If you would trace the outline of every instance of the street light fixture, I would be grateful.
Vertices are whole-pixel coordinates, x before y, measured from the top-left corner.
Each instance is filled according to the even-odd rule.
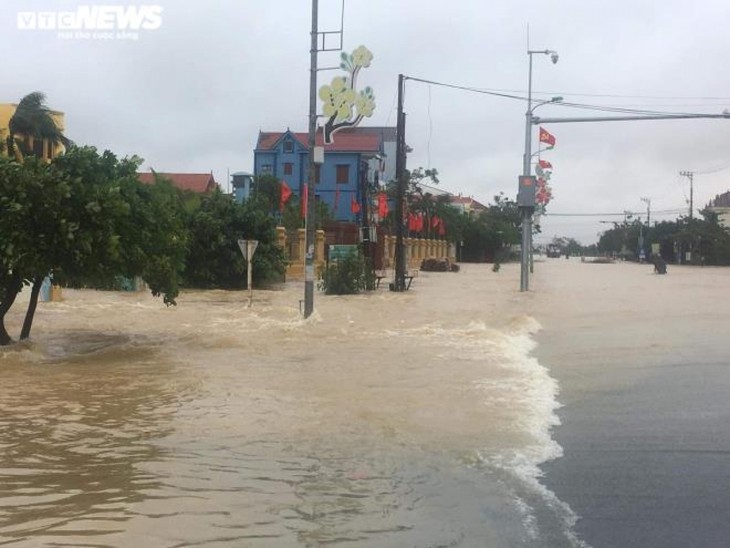
[[[525,133],[525,150],[523,160],[523,176],[531,177],[531,133],[533,122],[533,113],[536,108],[544,104],[561,102],[563,97],[554,97],[549,100],[541,102],[533,107],[532,102],[532,63],[534,54],[550,55],[553,64],[558,62],[559,56],[557,51],[546,49],[544,50],[528,50],[529,63],[528,80],[528,91]],[[529,264],[531,243],[533,207],[521,207],[522,227],[521,274],[520,291],[527,291],[529,287]]]

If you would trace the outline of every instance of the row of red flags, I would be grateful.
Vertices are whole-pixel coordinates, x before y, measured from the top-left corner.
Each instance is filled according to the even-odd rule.
[[[408,213],[408,230],[412,232],[422,232],[427,221],[424,213]],[[378,215],[382,219],[388,215],[389,209],[387,201],[387,196],[385,192],[379,192],[377,196],[378,204]],[[294,193],[284,180],[281,182],[280,203],[280,210],[283,210],[286,203]],[[440,235],[444,235],[446,230],[444,221],[436,215],[432,215],[430,222],[431,227]],[[301,213],[303,217],[306,217],[307,210],[308,184],[303,184],[303,198],[301,204]],[[361,210],[361,205],[354,196],[351,199],[350,207],[353,214],[358,214]],[[338,188],[335,194],[335,211],[337,208],[340,191]]]
[[[291,189],[285,181],[281,181],[280,200],[279,207],[282,212],[286,203],[291,197],[293,193]],[[388,214],[389,210],[387,200],[387,196],[385,192],[380,192],[378,195],[378,213],[381,218],[385,218]],[[301,215],[306,218],[308,195],[308,184],[303,184],[303,194],[301,204]],[[351,212],[357,215],[361,210],[361,206],[357,199],[353,196],[350,204]],[[340,192],[339,188],[336,189],[334,207],[336,212],[338,206]]]
[[[412,213],[408,213],[408,230],[412,232],[422,232],[427,224],[427,219],[425,213]],[[446,231],[445,221],[436,215],[432,215],[430,222],[431,228],[438,232],[439,235],[444,235]]]
[[[537,182],[536,202],[544,207],[552,200],[552,190],[547,181],[549,174],[544,177],[538,177]],[[556,138],[541,126],[539,129],[539,142],[546,144],[548,149],[552,149],[556,143]],[[553,166],[549,161],[541,159],[538,162],[539,167],[544,170],[548,169],[552,170]]]

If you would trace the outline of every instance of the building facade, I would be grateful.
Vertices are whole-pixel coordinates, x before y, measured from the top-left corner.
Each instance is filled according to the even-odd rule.
[[[717,196],[708,204],[708,209],[718,215],[718,222],[725,227],[730,228],[730,191],[729,191]]]
[[[252,191],[254,177],[252,173],[242,172],[236,172],[231,175],[231,183],[233,196],[237,202],[242,202],[248,199]]]
[[[356,215],[351,207],[353,202],[361,202],[363,184],[377,185],[393,179],[395,171],[395,128],[350,128],[336,133],[333,144],[323,146],[322,131],[317,132],[316,144],[324,148],[324,163],[318,166],[315,175],[315,199],[324,202],[338,221],[355,221]],[[296,197],[302,197],[308,176],[309,151],[308,146],[308,134],[288,130],[284,132],[260,132],[254,152],[254,176],[269,174],[288,185]]]

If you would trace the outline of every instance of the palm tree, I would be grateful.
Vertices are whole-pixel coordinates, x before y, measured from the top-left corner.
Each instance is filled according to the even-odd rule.
[[[23,162],[23,156],[32,153],[26,145],[25,141],[21,140],[18,136],[32,137],[36,139],[47,140],[54,145],[60,143],[67,147],[72,143],[66,138],[54,120],[53,113],[46,105],[46,97],[44,93],[36,91],[27,95],[22,98],[8,124],[8,135],[6,139],[6,148],[9,155],[14,156],[19,162]]]

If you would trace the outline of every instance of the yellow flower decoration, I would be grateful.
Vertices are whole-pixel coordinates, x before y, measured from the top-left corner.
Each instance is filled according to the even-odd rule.
[[[369,117],[373,114],[375,107],[375,103],[373,98],[368,96],[364,94],[360,94],[356,99],[355,104],[359,116]]]
[[[335,121],[340,121],[349,120],[352,116],[352,107],[356,97],[355,91],[347,87],[345,78],[339,77],[335,77],[329,86],[322,86],[319,91],[319,96],[323,103],[323,114],[328,117],[335,116]]]
[[[361,45],[353,51],[352,56],[352,61],[355,66],[368,67],[373,58],[373,54],[364,46]]]

